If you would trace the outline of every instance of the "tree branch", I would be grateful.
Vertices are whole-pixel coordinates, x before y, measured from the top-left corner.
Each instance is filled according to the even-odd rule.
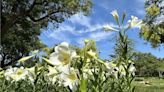
[[[46,18],[50,17],[52,14],[59,12],[59,10],[52,12],[38,19],[36,19],[32,16],[29,14],[28,13],[28,17],[34,22],[37,22],[45,19]]]

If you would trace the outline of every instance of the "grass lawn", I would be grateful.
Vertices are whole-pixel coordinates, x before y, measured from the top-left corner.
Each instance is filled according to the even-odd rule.
[[[164,79],[161,79],[153,77],[137,77],[133,83],[134,86],[136,86],[136,88],[135,92],[164,92]]]

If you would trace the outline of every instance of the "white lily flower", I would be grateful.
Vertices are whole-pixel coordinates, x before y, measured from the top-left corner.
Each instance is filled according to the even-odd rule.
[[[112,76],[113,76],[117,79],[118,79],[118,75],[119,69],[118,67],[114,67],[113,71],[111,72]]]
[[[121,77],[125,76],[126,74],[125,67],[124,69],[123,65],[120,65],[119,68],[119,72]]]
[[[80,56],[77,56],[76,52],[72,50],[71,53],[71,59],[74,58],[78,58]]]
[[[113,10],[111,13],[115,20],[119,23],[119,16],[117,10]]]
[[[8,80],[12,79],[13,81],[17,81],[26,79],[26,77],[30,79],[32,82],[33,80],[32,76],[30,76],[30,75],[26,69],[23,68],[25,67],[15,68],[17,67],[13,68],[10,68],[6,70],[4,76],[5,74],[6,79]]]
[[[134,65],[130,66],[129,70],[130,72],[134,72],[136,70],[134,66],[132,66]]]
[[[104,64],[108,70],[107,76],[108,74],[108,76],[111,75],[115,78],[117,79],[118,77],[118,73],[119,69],[116,65],[115,63],[111,62],[105,62]]]
[[[35,75],[35,66],[34,66],[30,68],[25,68],[33,75]]]
[[[5,70],[4,75],[6,79],[6,80],[10,80],[11,78],[11,74],[15,73],[14,72],[14,70],[11,66],[9,69]]]
[[[141,26],[142,22],[142,20],[140,20],[136,17],[135,16],[131,16],[131,20],[128,21],[129,25],[130,28],[139,27]]]
[[[21,68],[17,68],[16,71],[15,71],[13,76],[11,77],[15,80],[18,81],[22,79],[25,79],[28,74],[28,71],[23,68],[22,66]]]
[[[112,70],[116,67],[116,66],[117,65],[112,62],[105,62],[104,65],[105,65],[107,69]]]
[[[49,71],[47,75],[50,76],[58,73],[55,67],[49,66],[48,67],[48,71]]]
[[[55,52],[51,53],[49,60],[52,61],[48,63],[51,63],[53,65],[61,65],[62,63],[60,59],[61,57],[60,58],[59,53]]]
[[[68,53],[69,51],[69,44],[66,42],[62,42],[62,43],[55,47],[55,52],[60,53],[65,53],[63,52]]]
[[[61,73],[69,74],[70,72],[70,65],[66,65],[62,66],[64,65],[60,65],[55,68]]]
[[[104,24],[106,25],[103,25],[103,29],[106,31],[117,31],[119,30],[115,29],[109,25],[108,24]]]
[[[93,76],[92,69],[89,69],[85,68],[84,70],[83,68],[83,75],[84,79],[87,79],[91,76]]]
[[[135,74],[136,69],[133,64],[131,64],[129,70],[129,71],[132,75],[136,75]]]
[[[78,81],[77,75],[74,69],[72,67],[71,70],[70,74],[66,74],[62,73],[61,76],[61,78],[63,81],[64,86],[70,86],[68,87],[72,90],[76,90],[77,89]]]
[[[58,66],[60,65],[64,65],[62,66],[67,65],[68,65],[72,59],[73,58],[76,56],[76,52],[69,49],[69,44],[65,42],[62,43],[55,47],[55,52],[50,55],[50,59],[48,60],[52,61],[48,63],[52,63],[50,64]]]
[[[69,45],[68,43],[64,42],[55,47],[55,52],[53,52],[50,56],[49,60],[51,64],[56,66],[57,71],[60,73],[69,74],[70,72],[70,64],[71,60],[77,56],[75,51],[70,50]]]
[[[55,83],[56,82],[58,77],[57,73],[58,73],[55,67],[48,66],[48,72],[47,77],[48,75],[49,81],[50,79],[52,83]]]

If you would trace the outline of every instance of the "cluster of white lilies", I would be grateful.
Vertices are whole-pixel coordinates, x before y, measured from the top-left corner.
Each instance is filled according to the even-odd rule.
[[[127,25],[123,26],[127,28],[124,28],[127,30],[131,28],[140,28],[141,26],[142,24],[143,26],[143,21],[139,19],[137,18],[139,17],[133,16],[132,15],[130,21],[129,19]],[[104,30],[107,31],[118,31],[121,29],[115,28],[113,27],[108,24],[107,24],[103,26]],[[120,23],[119,16],[117,12],[117,10],[115,10],[111,12],[112,15],[116,21],[119,26],[121,26]],[[122,17],[123,17],[122,24],[126,15],[125,12]]]
[[[15,81],[24,80],[27,78],[32,81],[34,81],[32,74],[29,70],[30,69],[26,69],[23,67],[17,68],[19,67],[12,67],[8,68],[6,71],[5,69],[4,75],[7,80]]]
[[[55,67],[52,68],[51,66],[50,71],[48,75],[50,75],[54,73],[58,73],[59,74],[55,76],[54,75],[53,80],[57,80],[55,79],[57,78],[61,81],[59,82],[64,84],[64,86],[69,86],[71,90],[72,89],[76,88],[76,87],[78,83],[77,72],[77,70],[72,67],[71,67],[70,63],[71,64],[72,59],[77,57],[76,52],[72,50],[70,50],[69,45],[67,42],[64,42],[55,47],[55,52],[51,53],[49,60],[48,64],[49,63],[51,64]],[[56,68],[56,72],[55,70]]]
[[[68,87],[73,90],[76,90],[80,80],[78,76],[81,76],[78,74],[80,74],[78,70],[73,67],[71,67],[71,62],[73,62],[72,59],[80,58],[80,56],[76,54],[76,52],[70,49],[69,44],[66,42],[62,42],[62,43],[55,47],[55,52],[51,53],[49,60],[45,60],[52,66],[48,66],[48,72],[44,75],[49,78],[50,81],[54,83],[57,82],[61,85],[63,85],[66,87]],[[34,71],[35,67],[27,68],[21,67],[19,68],[15,67],[11,67],[5,70],[4,71],[4,75],[7,80],[16,81],[28,79],[32,82],[34,82]],[[102,72],[107,74],[104,74],[104,79],[106,75],[111,76],[112,76],[116,79],[118,78],[118,74],[122,76],[122,77],[126,75],[125,67],[124,64],[118,66],[113,62],[105,62],[101,61],[101,63],[103,63],[107,72]],[[87,69],[83,69],[83,75],[86,79],[89,77],[93,76],[93,69],[85,68]],[[94,52],[91,50],[90,49],[87,53],[93,58],[90,59],[97,59],[96,52]],[[134,64],[130,62],[128,63],[131,63],[129,70],[130,73],[134,75],[135,69],[136,68],[132,65]],[[88,62],[91,60],[89,59],[88,58],[86,62]]]

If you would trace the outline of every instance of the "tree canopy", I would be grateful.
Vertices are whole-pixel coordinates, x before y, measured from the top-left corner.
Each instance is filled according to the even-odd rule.
[[[164,75],[164,59],[161,59],[156,57],[149,53],[146,53],[136,52],[133,57],[133,58],[137,72],[136,70],[136,74],[139,76],[157,76],[155,77],[159,76],[160,77],[163,73]]]
[[[146,15],[144,20],[144,24],[141,28],[140,34],[143,38],[151,43],[153,47],[158,47],[159,45],[164,43],[164,3],[163,5],[164,1],[162,0],[146,0],[145,5]]]
[[[64,19],[69,17],[72,15],[78,13],[76,12],[81,12],[85,11],[86,15],[89,12],[91,4],[91,1],[89,0],[3,0],[1,5],[2,7],[2,34],[6,33],[8,30],[17,24],[21,24],[22,20],[37,24],[40,27],[46,27],[48,23],[48,22],[59,23],[63,21],[64,21]]]
[[[39,49],[45,47],[45,45],[39,41],[39,36],[41,32],[40,28],[41,29],[46,28],[49,22],[53,23],[55,27],[57,27],[59,23],[63,22],[65,19],[79,12],[83,12],[83,14],[88,14],[92,5],[91,0],[2,0],[1,3],[1,32],[2,36],[1,47],[1,52],[0,54],[2,58],[1,59],[1,67],[8,65],[14,64],[14,62],[23,56],[24,56],[28,55],[30,51],[37,49]]]

